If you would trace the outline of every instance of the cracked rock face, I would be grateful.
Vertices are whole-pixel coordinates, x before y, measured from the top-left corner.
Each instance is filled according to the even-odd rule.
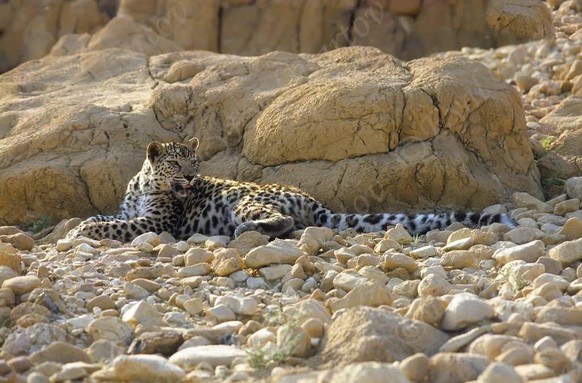
[[[517,92],[481,65],[461,58],[421,59],[404,63],[373,48],[351,47],[316,55],[273,53],[258,57],[237,57],[204,52],[178,52],[146,58],[143,54],[119,49],[48,58],[26,63],[0,77],[0,224],[27,223],[46,215],[53,219],[116,211],[128,180],[140,169],[147,144],[152,140],[185,140],[193,135],[199,137],[203,174],[261,182],[280,182],[299,186],[338,211],[387,211],[444,208],[480,208],[507,198],[513,191],[525,191],[537,197],[542,194],[526,133],[524,116]]]

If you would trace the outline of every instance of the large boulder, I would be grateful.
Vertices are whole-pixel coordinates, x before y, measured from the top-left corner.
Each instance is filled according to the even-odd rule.
[[[373,48],[351,47],[318,55],[274,53],[258,57],[239,57],[197,51],[172,53],[150,57],[132,51],[113,49],[60,57],[52,57],[30,62],[0,76],[0,224],[21,224],[46,216],[55,219],[116,211],[128,180],[140,167],[150,140],[184,140],[195,135],[201,139],[200,153],[202,173],[260,182],[282,182],[298,186],[339,211],[383,211],[458,208],[480,208],[507,198],[517,189],[541,197],[541,191],[527,136],[523,112],[517,92],[480,64],[460,58],[427,58],[404,63]]]

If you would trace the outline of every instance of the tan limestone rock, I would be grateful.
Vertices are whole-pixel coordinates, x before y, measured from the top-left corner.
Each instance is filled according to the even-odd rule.
[[[277,52],[258,57],[223,56],[206,52],[182,52],[150,57],[126,50],[112,49],[69,56],[47,58],[24,65],[0,77],[0,107],[4,111],[0,123],[0,135],[5,136],[0,151],[0,182],[6,186],[0,198],[0,225],[27,223],[46,215],[56,222],[61,218],[115,212],[129,179],[139,168],[150,139],[181,141],[194,135],[200,138],[201,173],[229,178],[297,185],[336,211],[408,211],[437,206],[482,208],[509,197],[515,189],[542,197],[518,94],[484,67],[461,58],[426,58],[405,64],[373,48],[357,47],[336,50],[319,55],[299,55]],[[164,80],[175,64],[186,62],[198,70],[174,72],[171,84]]]

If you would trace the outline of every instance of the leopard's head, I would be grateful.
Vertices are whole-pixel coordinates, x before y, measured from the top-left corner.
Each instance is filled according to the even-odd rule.
[[[197,138],[193,138],[184,144],[174,142],[168,143],[151,142],[146,149],[146,154],[151,170],[148,181],[155,190],[164,191],[173,191],[180,195],[184,195],[187,189],[191,188],[191,181],[198,176],[198,169],[199,163],[196,152],[199,142]]]

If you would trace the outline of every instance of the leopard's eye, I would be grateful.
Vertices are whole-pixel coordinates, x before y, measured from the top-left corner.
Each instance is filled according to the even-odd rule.
[[[177,160],[169,160],[167,161],[170,165],[175,166],[177,166],[178,168],[179,164]]]

